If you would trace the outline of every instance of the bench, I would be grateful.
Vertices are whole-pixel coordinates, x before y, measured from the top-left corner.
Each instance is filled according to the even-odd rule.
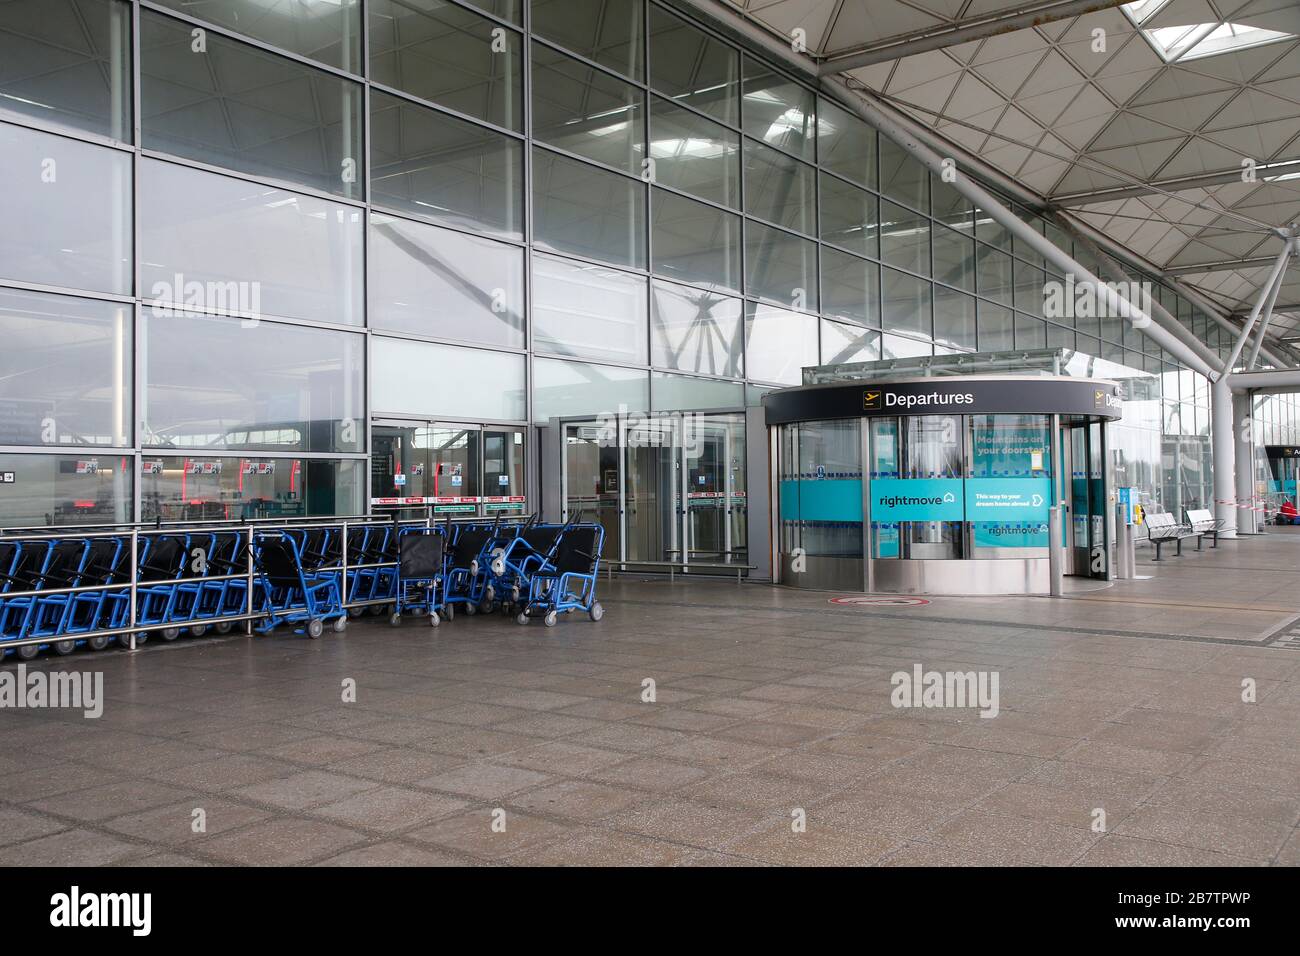
[[[1192,531],[1190,527],[1178,523],[1170,512],[1147,514],[1145,520],[1148,539],[1156,550],[1155,561],[1159,561],[1162,544],[1173,542],[1177,544],[1177,555],[1181,556],[1181,542],[1186,538],[1197,536],[1196,532]]]
[[[1224,522],[1220,519],[1216,519],[1208,509],[1194,509],[1186,511],[1187,525],[1191,532],[1197,536],[1197,551],[1203,550],[1202,543],[1205,536],[1211,536],[1212,542],[1211,548],[1217,548],[1218,535]]]

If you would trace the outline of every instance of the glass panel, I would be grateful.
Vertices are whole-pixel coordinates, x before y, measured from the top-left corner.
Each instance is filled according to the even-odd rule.
[[[352,515],[364,513],[364,462],[334,460],[200,456],[156,456],[145,454],[141,478],[141,518],[145,521],[243,520],[261,518]]]
[[[534,149],[533,184],[534,245],[549,251],[572,254],[620,265],[645,268],[645,186],[641,182],[539,149]]]
[[[432,473],[429,464],[427,426],[422,424],[383,425],[375,423],[371,430],[371,493],[374,498],[406,497],[420,499],[431,495]],[[413,518],[416,513],[413,509],[410,514]]]
[[[652,271],[673,279],[699,284],[726,291],[740,291],[741,218],[719,209],[657,188],[652,191]]]
[[[518,354],[466,348],[375,336],[371,339],[372,352],[371,381],[373,407],[380,413],[439,416],[477,420],[524,420],[526,416],[524,381],[525,357]]]
[[[773,149],[747,140],[744,145],[745,178],[744,183],[745,211],[749,214],[781,226],[809,234],[816,230],[816,184],[814,168],[792,159]]]
[[[1010,233],[985,211],[976,209],[976,235],[982,241],[993,245],[1005,251],[1010,252],[1012,247]],[[1070,247],[1068,237],[1063,248],[1069,253]]]
[[[934,339],[937,344],[953,348],[974,350],[976,346],[976,310],[975,299],[971,296],[936,285],[934,289]]]
[[[0,445],[84,444],[125,446],[131,444],[133,309],[128,305],[0,288],[0,339],[5,343],[0,353]]]
[[[818,152],[821,166],[871,189],[877,189],[876,130],[861,119],[826,99],[819,99],[818,104]]]
[[[533,340],[535,349],[570,356],[612,360],[630,364],[647,364],[647,279],[600,266],[556,259],[539,255],[533,258]]]
[[[133,504],[132,474],[134,462],[131,456],[101,454],[72,456],[33,454],[0,454],[0,471],[13,478],[0,484],[0,526],[7,528],[42,528],[51,525],[123,523],[132,520]]]
[[[1014,288],[1013,292],[1015,308],[1028,314],[1050,318],[1045,313],[1045,277],[1042,270],[1017,261],[1014,264]]]
[[[878,229],[880,216],[876,196],[823,173],[820,178],[821,237],[823,241],[837,244],[857,253],[875,258],[879,256]]]
[[[829,248],[823,248],[821,254],[822,312],[826,315],[845,319],[862,325],[879,326],[880,318],[879,266],[875,262],[858,258]]]
[[[648,409],[648,373],[641,370],[538,358],[533,361],[533,421],[542,422],[549,418],[576,415],[615,414],[621,410],[642,411]]]
[[[369,320],[371,327],[490,345],[523,348],[525,343],[524,253],[521,248],[372,212],[370,249]]]
[[[206,2],[191,0],[158,0],[159,5],[196,17],[271,45],[346,70],[359,73],[361,33],[360,0],[223,0]]]
[[[964,477],[963,456],[963,438],[960,416],[911,416],[901,419],[902,445],[902,478],[917,480],[952,479]],[[963,536],[963,521],[941,521],[911,520],[899,522],[900,556],[907,559],[958,559],[964,557]]]
[[[145,310],[145,444],[159,446],[324,451],[360,451],[364,437],[363,337],[358,334],[227,318],[184,316],[161,317]]]
[[[817,328],[818,319],[814,316],[791,312],[769,306],[746,303],[746,358],[749,378],[756,380],[793,385],[802,382],[802,368],[816,365],[818,361]]]
[[[933,232],[933,262],[934,278],[938,281],[971,292],[975,291],[975,244],[973,240],[953,230],[936,225]]]
[[[132,292],[132,156],[128,153],[0,123],[0,176],[6,187],[0,191],[0,277],[38,284],[126,295]]]
[[[732,414],[693,415],[683,421],[683,466],[688,480],[686,546],[690,560],[746,562],[747,553],[747,494],[745,456],[745,424],[743,416]]]
[[[510,497],[524,497],[525,437],[522,429],[485,429],[483,433],[483,492],[488,513],[510,510],[523,510],[525,502],[511,502]],[[508,499],[500,502],[492,502],[493,497]]]
[[[349,198],[362,199],[362,97],[360,85],[207,31],[201,49],[196,51],[191,25],[144,10],[140,14],[142,146],[250,174],[276,177]]]
[[[695,289],[657,281],[652,284],[651,322],[652,336],[652,364],[662,367],[726,376],[740,377],[743,373],[742,301]]]
[[[651,97],[651,138],[650,155],[655,160],[654,177],[655,182],[691,193],[704,199],[733,207],[738,207],[740,185],[739,136],[720,125],[709,121],[658,97]]]
[[[533,135],[537,140],[639,176],[644,155],[644,94],[637,88],[535,41],[532,45],[533,69]]]
[[[966,489],[967,518],[970,522],[974,557],[1046,557],[1048,553],[1048,511],[1052,499],[1050,419],[1046,416],[1034,414],[970,415],[971,470]],[[999,520],[973,520],[984,515]],[[995,500],[1002,503],[989,506]]]
[[[881,356],[880,332],[842,324],[824,319],[821,324],[821,364],[836,364],[879,360]]]
[[[558,44],[586,58],[639,81],[643,81],[644,15],[642,0],[532,0],[532,29],[534,33]]]
[[[438,223],[511,238],[522,238],[523,145],[513,138],[373,90],[371,94],[371,200]]]
[[[903,207],[882,200],[880,215],[881,258],[883,262],[923,275],[930,275],[930,220]]]
[[[797,429],[797,464],[793,482],[784,477],[780,484],[780,513],[783,523],[792,519],[798,521],[794,533],[806,556],[861,559],[863,539],[861,423],[857,420],[800,423]]]
[[[739,124],[740,67],[738,51],[700,31],[655,4],[650,5],[650,84],[652,88],[732,126]]]
[[[1046,341],[1046,323],[1039,319],[1017,313],[1015,317],[1015,348],[1020,349],[1030,348],[1035,349],[1044,348]]]
[[[931,189],[932,213],[935,219],[958,230],[965,236],[970,237],[974,232],[973,205],[950,183],[944,182],[942,178],[931,173],[930,177]]]
[[[898,359],[930,356],[934,353],[933,345],[929,342],[915,339],[900,335],[884,334],[882,338],[882,359]]]
[[[1011,305],[1013,300],[1012,289],[1013,285],[1012,260],[1010,256],[979,243],[977,250],[978,292],[983,297],[993,299],[1005,305]]]
[[[522,130],[522,56],[520,35],[446,0],[369,0],[370,79],[505,128]]]
[[[619,445],[615,428],[585,424],[564,426],[564,471],[565,521],[594,520],[602,525],[605,535],[604,556],[613,559],[622,557]]]
[[[815,243],[753,221],[747,221],[745,225],[746,241],[745,251],[747,278],[746,287],[749,294],[787,304],[794,308],[814,311],[818,310],[817,267],[817,247]]]
[[[744,132],[748,135],[791,153],[809,162],[814,161],[815,97],[811,91],[778,73],[759,60],[744,56],[744,95],[743,108]]]
[[[906,151],[887,137],[879,137],[881,194],[922,212],[928,211],[928,191],[929,171]]]
[[[97,0],[10,0],[0,6],[0,119],[23,121],[29,118],[126,142],[131,142],[131,7],[126,3]]]
[[[883,328],[887,331],[901,331],[919,333],[929,338],[932,330],[931,319],[930,282],[887,268],[882,268],[883,308]]]
[[[141,199],[140,224],[141,281],[147,309],[179,305],[188,310],[252,316],[280,316],[343,324],[361,325],[364,268],[362,212],[358,208],[147,158],[141,161]]]
[[[416,443],[428,449],[430,477],[426,483],[427,495],[437,498],[454,498],[458,501],[441,503],[443,510],[463,512],[466,504],[477,504],[482,491],[480,485],[480,448],[481,434],[478,428],[457,426],[443,427],[434,426],[419,429],[416,434]],[[435,504],[435,512],[440,510]]]
[[[983,352],[1009,350],[1013,348],[1013,316],[1011,310],[983,301],[978,301],[978,348]]]
[[[731,382],[658,372],[652,372],[652,410],[663,411],[706,409],[718,409],[744,406],[743,383]]]
[[[1047,323],[1047,347],[1054,348],[1062,347],[1069,349],[1075,349],[1075,335],[1074,330]]]

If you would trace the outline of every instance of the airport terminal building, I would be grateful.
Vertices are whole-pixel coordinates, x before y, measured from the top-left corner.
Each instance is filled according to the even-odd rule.
[[[947,560],[1041,551],[1045,542],[949,514],[902,517],[931,529],[918,535],[834,501],[863,492],[863,479],[1047,477],[1049,447],[1083,488],[1077,516],[1106,514],[1114,487],[1132,488],[1148,509],[1176,513],[1225,505],[1215,483],[1213,373],[1296,364],[1276,326],[1261,346],[1237,341],[1242,317],[1077,218],[1033,205],[990,172],[940,153],[907,118],[799,69],[778,29],[680,0],[228,0],[11,0],[0,7],[0,326],[5,344],[0,381],[0,521],[5,527],[399,513],[488,517],[544,510],[552,517],[598,517],[611,560],[741,565],[766,578],[791,554]],[[1050,434],[1052,405],[961,417],[955,433],[933,438],[925,418],[773,417],[764,399],[783,388],[977,374],[1071,377],[1111,383],[1122,409]],[[1294,493],[1300,426],[1294,397],[1262,391],[1217,422],[1253,424],[1224,480],[1245,500]],[[1089,274],[1142,293],[1134,316],[1073,294]],[[1139,18],[1146,3],[1113,10],[1117,48],[1145,42]]]

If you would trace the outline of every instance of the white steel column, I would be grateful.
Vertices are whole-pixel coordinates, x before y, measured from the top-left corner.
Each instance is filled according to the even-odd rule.
[[[1211,419],[1213,490],[1215,516],[1220,520],[1220,538],[1231,538],[1236,536],[1237,526],[1237,484],[1235,460],[1234,421],[1233,395],[1226,376],[1213,382],[1211,386]]]
[[[1289,238],[1285,243],[1275,262],[1273,269],[1266,284],[1262,288],[1248,319],[1244,325],[1224,366],[1226,372],[1230,372],[1234,369],[1244,347],[1267,301],[1278,283],[1285,269],[1293,248],[1293,241]]]
[[[1254,370],[1257,364],[1261,348],[1271,320],[1274,307],[1285,277],[1286,269],[1285,261],[1283,268],[1278,275],[1271,289],[1268,294],[1259,331],[1252,348],[1246,367],[1248,371]],[[1295,250],[1295,239],[1288,243],[1293,254]]]
[[[1235,433],[1238,439],[1235,464],[1237,510],[1238,518],[1238,532],[1244,534],[1255,534],[1259,532],[1259,525],[1256,496],[1254,439],[1252,417],[1253,395],[1249,392],[1233,394]]]

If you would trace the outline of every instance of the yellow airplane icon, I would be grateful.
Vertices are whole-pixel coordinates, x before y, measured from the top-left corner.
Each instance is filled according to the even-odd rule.
[[[881,393],[878,391],[864,391],[864,410],[880,409],[880,399]]]

